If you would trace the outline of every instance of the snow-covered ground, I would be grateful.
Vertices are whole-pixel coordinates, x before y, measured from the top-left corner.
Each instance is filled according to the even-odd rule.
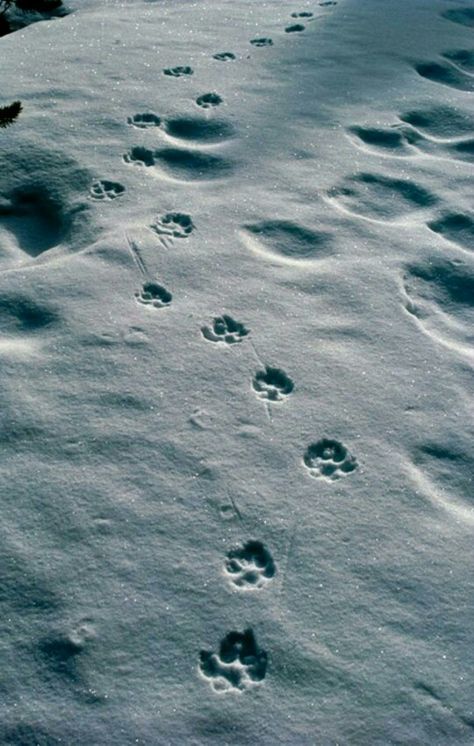
[[[168,744],[465,745],[474,743],[473,505],[474,209],[474,8],[470,0],[203,1],[67,0],[68,16],[30,25],[1,39],[1,106],[19,98],[25,107],[17,122],[0,133],[1,636],[0,743],[18,746],[115,746]]]

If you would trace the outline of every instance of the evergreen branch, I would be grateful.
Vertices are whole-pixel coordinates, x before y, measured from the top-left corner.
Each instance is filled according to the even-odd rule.
[[[22,105],[20,101],[14,101],[13,103],[4,107],[0,107],[0,128],[4,128],[12,124],[16,119],[22,110]]]

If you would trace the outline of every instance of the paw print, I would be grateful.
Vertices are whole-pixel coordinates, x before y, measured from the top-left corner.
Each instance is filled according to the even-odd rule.
[[[196,99],[196,104],[201,107],[205,109],[215,107],[221,104],[223,100],[217,93],[211,92],[213,93],[207,93],[200,96]]]
[[[255,38],[250,41],[250,43],[254,46],[259,47],[272,46],[274,41],[270,38],[262,37],[260,38]]]
[[[169,236],[175,238],[186,238],[191,234],[195,227],[190,215],[182,213],[168,213],[158,219],[150,226],[157,234]]]
[[[244,546],[238,549],[231,550],[227,555],[225,563],[225,571],[234,585],[242,589],[254,590],[263,588],[274,576],[276,571],[274,562],[270,553],[266,547],[259,541],[248,541]]]
[[[284,400],[294,390],[294,385],[292,381],[283,370],[276,368],[266,366],[264,370],[257,372],[252,383],[254,389],[258,397],[264,400],[275,402]]]
[[[163,73],[168,76],[176,77],[191,76],[194,72],[192,68],[188,66],[177,66],[172,68],[167,68],[163,70]]]
[[[212,328],[208,327],[202,327],[201,332],[206,339],[213,342],[223,342],[227,344],[233,344],[241,342],[243,338],[249,334],[249,330],[242,324],[236,321],[231,317],[227,315],[214,318]]]
[[[155,162],[154,154],[153,151],[143,146],[133,146],[130,151],[123,156],[123,160],[127,163],[133,165],[149,167],[153,166]]]
[[[204,678],[208,679],[214,690],[222,692],[237,691],[243,691],[257,685],[265,678],[268,659],[267,653],[263,650],[259,649],[252,629],[248,628],[242,633],[234,631],[229,632],[220,643],[219,654],[204,650],[200,652],[199,669]]]
[[[285,32],[288,33],[302,32],[305,30],[305,26],[302,24],[294,24],[285,28]]]
[[[93,183],[90,190],[90,197],[95,200],[109,201],[114,199],[123,195],[125,191],[125,187],[121,183],[105,180],[98,180]]]
[[[153,127],[159,127],[161,123],[161,119],[156,115],[152,113],[137,113],[132,117],[128,117],[127,121],[129,125],[139,128],[143,129]]]
[[[156,282],[148,281],[143,286],[141,290],[136,292],[135,296],[138,303],[156,308],[161,308],[168,307],[172,300],[172,294]]]
[[[358,466],[356,458],[352,455],[343,444],[338,441],[324,438],[316,443],[309,445],[302,460],[312,476],[319,478],[324,478],[330,482],[354,472]]]
[[[217,53],[213,55],[213,58],[219,61],[232,61],[236,59],[236,55],[230,52],[220,52],[222,53]]]

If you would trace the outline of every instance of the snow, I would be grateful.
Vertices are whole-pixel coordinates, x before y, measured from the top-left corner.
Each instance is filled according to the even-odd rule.
[[[474,276],[472,4],[462,0],[340,0],[335,4],[287,0],[252,2],[68,0],[69,15],[32,24],[2,38],[3,106],[19,98],[25,107],[17,122],[0,133],[0,381],[2,393],[1,542],[2,663],[0,742],[7,744],[375,744],[472,744],[474,721],[472,689],[472,389]]]

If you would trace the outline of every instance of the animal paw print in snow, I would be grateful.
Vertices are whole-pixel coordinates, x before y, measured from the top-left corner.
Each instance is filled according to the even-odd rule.
[[[236,57],[233,53],[229,52],[220,52],[222,53],[217,53],[213,55],[213,58],[219,61],[224,61],[224,62],[236,60]]]
[[[161,123],[161,118],[153,113],[147,112],[145,113],[138,113],[127,119],[127,123],[137,128],[144,129],[152,127],[159,127]]]
[[[229,632],[220,643],[219,654],[204,650],[200,652],[199,671],[209,682],[215,691],[225,692],[234,691],[243,691],[259,683],[265,678],[268,659],[267,653],[263,650],[259,649],[252,629],[248,628],[242,633],[234,631]]]
[[[112,200],[123,195],[125,191],[125,187],[121,183],[105,180],[98,180],[93,183],[90,190],[90,198],[97,200]]]
[[[223,342],[227,344],[233,344],[241,342],[243,338],[249,334],[249,330],[242,324],[236,321],[231,317],[227,315],[223,315],[214,319],[212,328],[208,327],[202,327],[201,332],[206,339],[213,342]]]
[[[294,24],[285,28],[285,32],[288,33],[302,32],[305,30],[305,26],[302,24]]]
[[[138,303],[155,308],[163,308],[169,306],[172,300],[172,294],[163,287],[157,283],[152,281],[149,281],[145,283],[140,291],[136,291],[135,296]]]
[[[158,219],[150,226],[157,234],[169,236],[175,238],[186,238],[191,234],[195,227],[190,215],[182,213],[168,213]]]
[[[207,93],[200,96],[196,99],[196,104],[201,107],[205,109],[215,107],[221,104],[223,100],[216,92],[210,92],[212,93]]]
[[[168,76],[176,77],[191,76],[194,72],[192,68],[188,66],[177,66],[172,68],[167,68],[163,70],[163,73]]]
[[[262,37],[260,38],[255,38],[250,41],[250,43],[254,46],[259,47],[272,46],[274,41],[270,38]]]
[[[274,576],[276,571],[274,562],[270,553],[266,547],[259,541],[248,541],[244,546],[238,549],[231,550],[227,555],[225,563],[225,571],[234,585],[241,589],[246,589],[251,590],[263,588]]]
[[[343,444],[335,440],[324,438],[308,447],[304,455],[303,461],[312,476],[319,478],[323,478],[329,481],[333,481],[354,472],[358,465],[356,459]]]
[[[292,381],[283,370],[276,368],[266,366],[264,370],[257,372],[252,383],[253,387],[259,398],[269,401],[282,401],[293,391],[294,385]]]

